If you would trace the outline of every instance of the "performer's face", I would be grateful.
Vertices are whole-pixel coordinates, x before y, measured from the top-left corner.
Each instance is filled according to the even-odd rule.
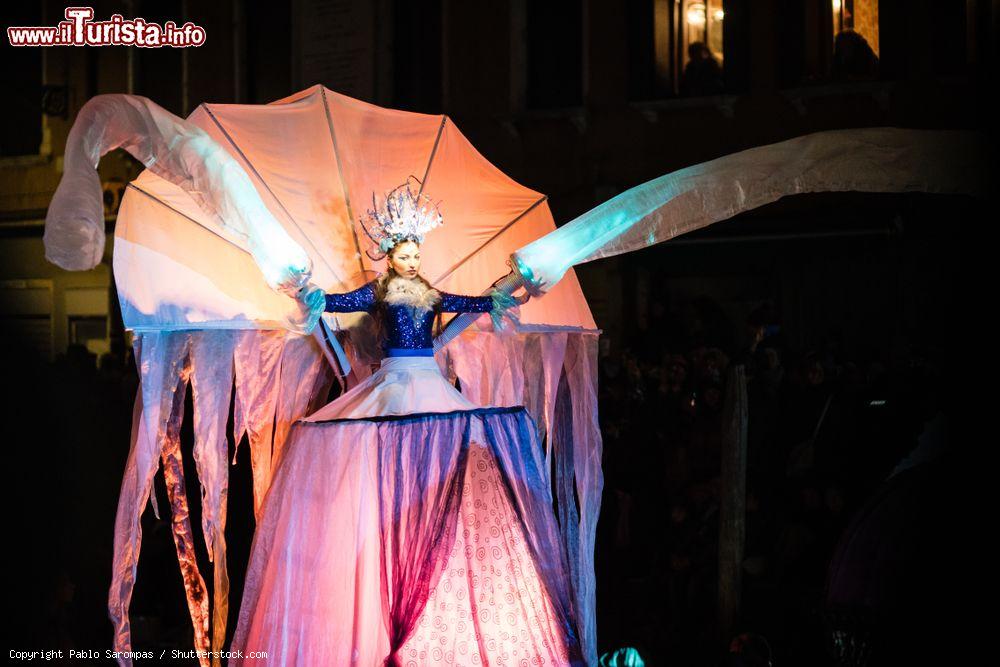
[[[398,275],[413,279],[418,273],[421,261],[419,245],[412,241],[406,241],[397,245],[393,250],[389,258],[392,267]]]

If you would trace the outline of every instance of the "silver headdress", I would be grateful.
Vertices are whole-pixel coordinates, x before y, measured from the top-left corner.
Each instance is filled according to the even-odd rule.
[[[377,195],[373,193],[372,198],[373,208],[366,211],[361,220],[361,227],[375,246],[366,252],[373,260],[381,260],[398,243],[409,240],[422,243],[427,232],[443,224],[442,217],[436,204],[426,195],[421,192],[423,183],[411,174],[404,183],[392,189],[381,203],[377,201]]]

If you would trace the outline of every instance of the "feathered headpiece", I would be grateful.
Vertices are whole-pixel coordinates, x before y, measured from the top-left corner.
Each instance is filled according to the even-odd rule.
[[[362,227],[375,247],[366,253],[374,260],[379,260],[385,257],[394,245],[409,240],[422,243],[427,232],[443,224],[442,217],[436,204],[426,195],[421,192],[422,182],[411,174],[404,183],[391,190],[386,196],[384,202],[378,203],[376,193],[372,195],[373,208],[366,211],[361,221]]]

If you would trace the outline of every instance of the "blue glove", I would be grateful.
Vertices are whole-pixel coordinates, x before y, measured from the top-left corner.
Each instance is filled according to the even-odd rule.
[[[493,323],[494,331],[501,332],[507,332],[509,328],[504,322],[503,318],[505,314],[514,321],[514,317],[507,313],[509,309],[514,308],[528,299],[517,299],[511,295],[504,292],[493,289],[490,293],[493,303],[493,308],[489,311],[491,319]]]
[[[296,296],[304,304],[307,314],[304,326],[304,334],[311,334],[318,322],[326,307],[325,291],[317,286],[308,284],[300,289]]]

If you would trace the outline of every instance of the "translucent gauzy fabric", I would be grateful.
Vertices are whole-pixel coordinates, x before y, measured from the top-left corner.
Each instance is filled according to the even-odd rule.
[[[983,196],[989,189],[985,138],[977,133],[957,130],[938,131],[877,127],[835,130],[814,133],[773,144],[752,148],[681,169],[627,190],[564,225],[557,230],[520,248],[516,253],[540,281],[554,285],[574,265],[651,246],[793,194],[832,191],[964,193]]]
[[[274,475],[255,536],[233,648],[245,657],[230,664],[333,665],[528,664],[585,665],[579,638],[569,565],[538,454],[540,446],[532,419],[523,406],[295,424]],[[267,652],[267,659],[249,659],[250,652]]]
[[[473,409],[479,407],[445,380],[434,357],[388,357],[381,360],[378,370],[334,401],[302,420],[309,422],[328,421],[334,419],[351,419],[372,416],[399,415],[423,412],[442,412]]]
[[[189,373],[188,352],[191,340],[189,336],[154,335],[134,339],[135,358],[142,377],[134,411],[131,444],[122,483],[115,523],[114,558],[109,596],[109,615],[114,627],[114,647],[130,647],[130,628],[128,610],[135,579],[142,532],[140,520],[144,506],[149,499],[154,475],[166,451],[179,456],[179,430],[183,408],[183,395]],[[203,598],[204,584],[190,574],[195,552],[178,549],[178,555],[182,570],[194,628],[195,646],[201,648],[208,644],[208,609],[197,602],[197,596]],[[182,504],[180,496],[172,495],[171,504],[176,498],[178,520],[171,524],[176,537],[180,532],[180,544],[189,544],[190,527],[187,523],[186,502]],[[123,664],[132,664],[126,658]]]
[[[170,510],[181,546],[178,550],[197,646],[221,648],[229,605],[224,532],[227,485],[225,428],[231,397],[235,394],[233,435],[237,443],[245,432],[249,437],[250,452],[231,452],[229,456],[251,456],[258,513],[299,419],[320,413],[318,402],[326,395],[334,376],[313,337],[259,330],[227,331],[138,332],[134,340],[142,386],[136,404],[132,444],[122,486],[116,523],[112,582],[109,592],[109,613],[115,629],[114,649],[125,652],[131,648],[128,610],[141,544],[140,516],[150,495],[153,476],[160,465],[180,490],[179,448],[173,447],[183,416],[183,394],[190,381],[194,399],[195,459],[201,488],[202,528],[215,572],[215,592],[207,594],[190,547],[193,527],[187,524],[187,500],[181,493],[172,494]],[[462,410],[468,403],[527,408],[537,442],[544,442],[544,450],[533,446],[528,452],[555,502],[559,548],[566,556],[570,595],[585,663],[596,664],[596,627],[593,560],[594,538],[603,483],[596,397],[597,334],[569,330],[525,333],[504,337],[471,329],[443,349],[434,359],[420,359],[419,364],[436,363],[449,377],[461,380],[461,395],[429,364],[425,370],[437,374],[434,395],[439,407]],[[451,578],[428,604],[451,604],[449,596],[471,593],[454,578],[469,574],[468,568],[458,564],[445,570]],[[435,654],[427,639],[438,621],[431,615],[419,621],[406,649],[420,647]],[[476,590],[496,584],[494,601],[502,607],[511,591],[503,580],[473,580],[466,585]],[[483,538],[497,525],[493,514],[487,521],[456,534],[456,540]],[[528,561],[524,553],[508,557],[497,567]],[[389,359],[385,371],[398,374],[400,362]],[[380,400],[363,410],[393,410]],[[352,355],[355,371],[366,371],[368,366]],[[457,554],[468,553],[463,542],[457,541]],[[357,392],[367,396],[379,382]],[[403,395],[400,405],[415,398]]]
[[[125,653],[131,649],[128,609],[135,580],[142,535],[140,519],[146,502],[156,500],[151,493],[154,474],[161,465],[168,490],[170,518],[188,606],[194,630],[195,646],[201,650],[223,646],[229,603],[225,534],[228,481],[228,446],[225,431],[234,383],[243,402],[236,410],[239,436],[244,430],[250,434],[251,453],[261,497],[266,493],[272,450],[280,452],[292,422],[310,411],[317,396],[326,394],[331,374],[312,337],[273,332],[187,331],[145,333],[134,337],[135,354],[141,381],[134,412],[131,446],[124,473],[115,525],[112,577],[108,601],[109,616],[114,626],[114,650]],[[193,392],[194,456],[201,492],[202,532],[214,572],[214,592],[208,592],[195,557],[194,532],[189,519],[184,469],[179,442],[185,395],[189,381]],[[131,665],[129,657],[121,657],[119,664]],[[258,473],[266,465],[267,477]]]
[[[145,97],[121,94],[93,96],[78,112],[67,141],[64,174],[48,208],[44,238],[47,260],[69,270],[91,269],[101,261],[104,247],[104,210],[102,192],[96,169],[100,157],[114,148],[124,148],[159,177],[181,189],[215,225],[223,229],[252,254],[261,273],[273,290],[283,286],[292,294],[311,276],[311,259],[287,233],[265,206],[242,166],[200,127],[172,114]]]
[[[479,404],[508,406],[524,405],[534,417],[540,439],[545,438],[544,466],[558,508],[561,539],[570,559],[572,592],[580,620],[581,641],[589,664],[596,664],[596,582],[594,568],[596,529],[603,489],[602,446],[597,407],[597,335],[570,331],[524,333],[514,337],[504,337],[473,331],[467,331],[443,349],[450,372],[459,378],[463,392]]]

